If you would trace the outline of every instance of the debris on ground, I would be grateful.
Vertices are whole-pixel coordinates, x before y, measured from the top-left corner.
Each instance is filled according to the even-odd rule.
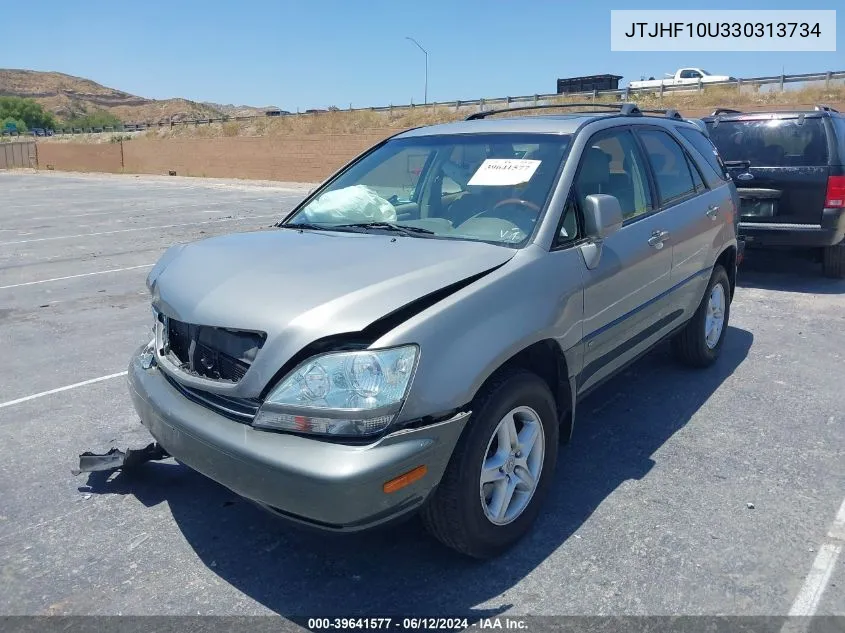
[[[114,448],[103,454],[98,454],[90,452],[85,452],[79,455],[79,467],[71,470],[73,475],[78,475],[84,472],[89,472],[119,470],[126,470],[134,468],[149,461],[156,461],[164,459],[170,456],[156,441],[141,449],[129,449],[124,452]]]
[[[753,503],[749,502],[746,505],[747,509],[755,509],[755,505]]]

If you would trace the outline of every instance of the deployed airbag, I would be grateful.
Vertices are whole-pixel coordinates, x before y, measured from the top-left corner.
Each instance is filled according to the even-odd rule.
[[[321,223],[355,223],[381,221],[386,222],[396,222],[396,211],[392,204],[366,185],[356,185],[332,191],[326,192],[307,205],[302,213],[306,222]]]

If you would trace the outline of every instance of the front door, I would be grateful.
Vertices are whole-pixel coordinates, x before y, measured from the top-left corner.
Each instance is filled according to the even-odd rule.
[[[575,183],[575,203],[582,205],[586,195],[601,193],[615,196],[620,202],[625,222],[622,228],[604,241],[599,265],[592,270],[585,267],[584,316],[584,361],[579,380],[579,391],[584,391],[594,385],[653,344],[669,327],[667,310],[663,299],[671,286],[672,246],[665,234],[665,215],[657,210],[654,193],[651,189],[645,160],[631,131],[627,129],[616,129],[598,134],[589,141],[582,157]]]

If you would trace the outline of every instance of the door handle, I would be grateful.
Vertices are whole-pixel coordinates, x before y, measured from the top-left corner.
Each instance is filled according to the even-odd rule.
[[[718,214],[720,209],[719,205],[710,205],[706,213],[707,216],[715,220]]]
[[[662,249],[664,244],[663,243],[669,236],[669,232],[664,230],[655,230],[652,234],[648,241],[649,245],[653,247],[658,250]]]

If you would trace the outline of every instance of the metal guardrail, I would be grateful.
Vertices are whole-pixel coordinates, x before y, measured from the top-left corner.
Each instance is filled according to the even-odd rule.
[[[475,107],[480,110],[490,107],[507,107],[526,104],[537,105],[550,104],[562,99],[595,99],[612,97],[625,101],[637,94],[663,94],[675,92],[703,91],[711,87],[737,87],[738,91],[745,87],[777,85],[782,92],[787,84],[814,82],[824,82],[826,88],[834,80],[845,80],[845,71],[830,71],[819,73],[811,73],[745,78],[729,81],[710,82],[642,88],[627,88],[581,93],[553,93],[503,97],[445,101],[422,104],[391,105],[359,108],[316,110],[299,113],[284,113],[270,117],[266,115],[233,116],[175,121],[141,122],[129,122],[114,128],[109,127],[90,129],[62,129],[51,131],[55,134],[104,133],[132,132],[192,125],[196,126],[233,121],[244,121],[257,119],[319,116],[333,111],[352,112],[384,112],[391,113],[423,108],[452,108],[456,110]]]

